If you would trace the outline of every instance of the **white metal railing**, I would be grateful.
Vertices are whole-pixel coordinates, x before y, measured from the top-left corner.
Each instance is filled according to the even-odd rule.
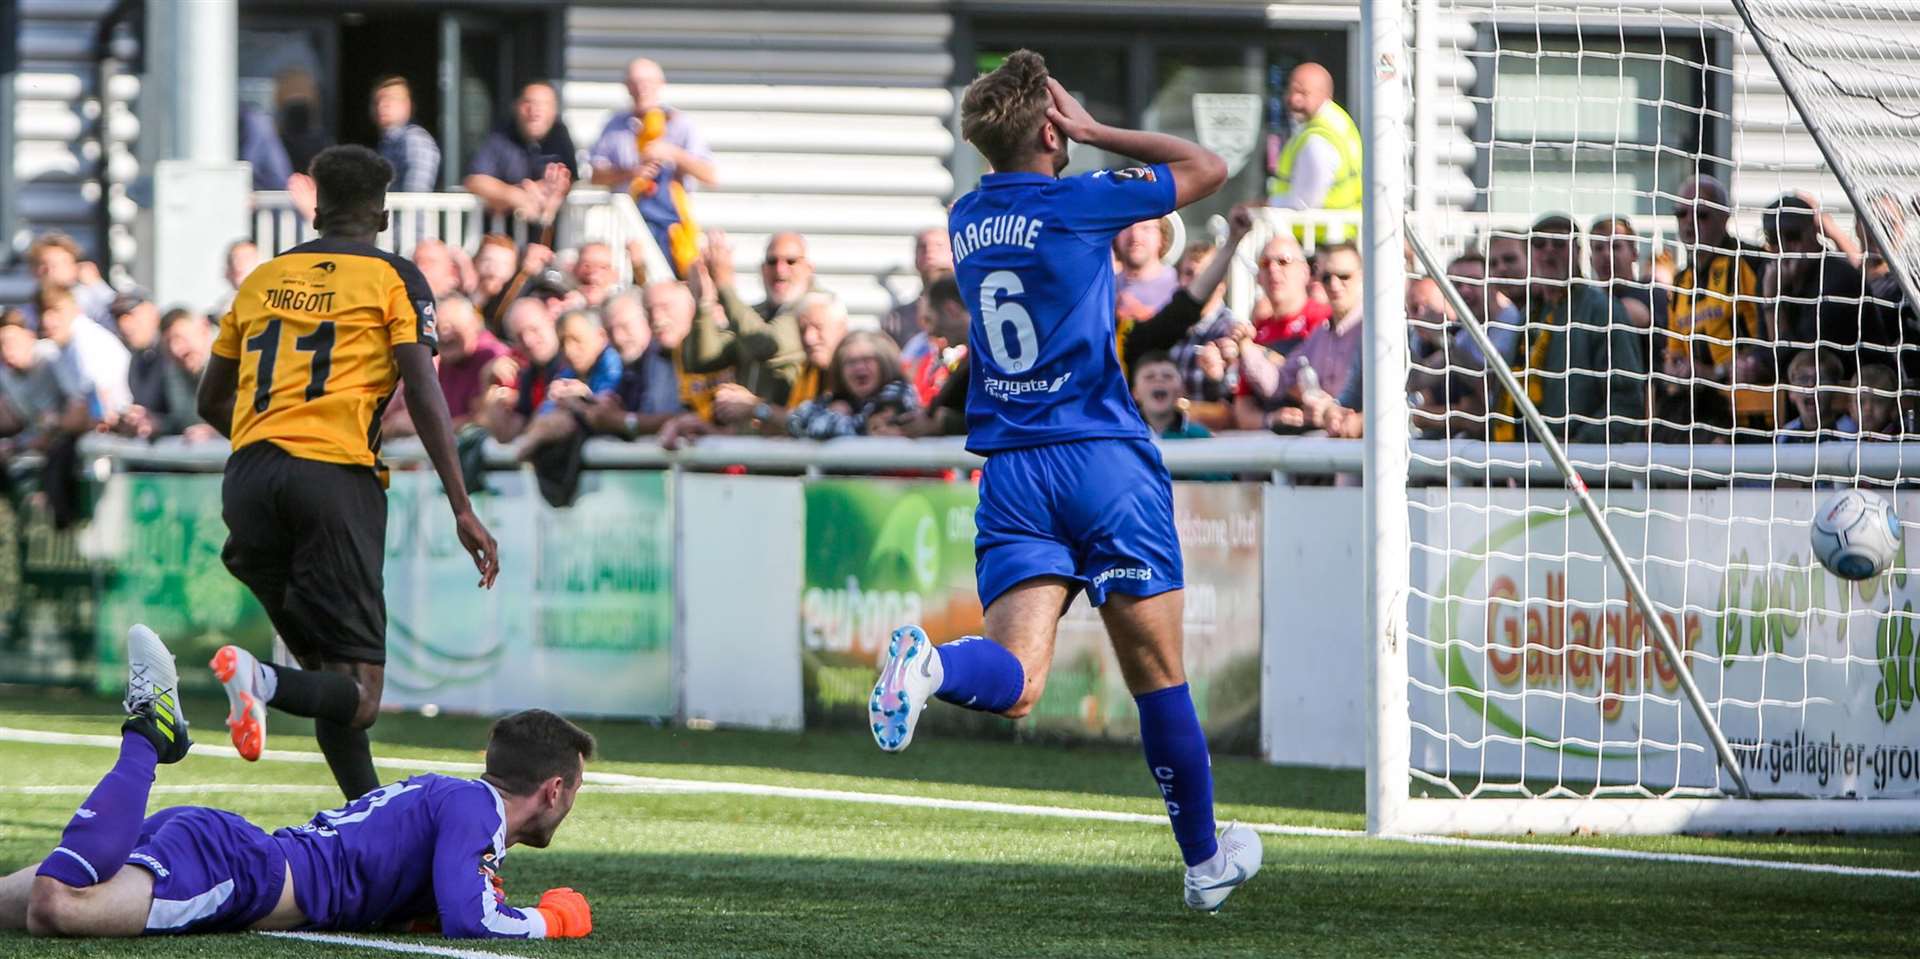
[[[1565,447],[1578,472],[1590,483],[1704,487],[1777,474],[1877,480],[1920,480],[1920,444],[1843,442],[1712,446],[1573,444]],[[892,473],[975,469],[984,461],[966,450],[961,438],[918,439],[855,437],[822,441],[710,436],[689,447],[671,452],[650,441],[631,442],[597,439],[587,442],[584,457],[587,467],[614,469],[722,469],[735,466],[762,472]],[[1161,442],[1162,456],[1173,475],[1266,474],[1276,477],[1362,472],[1364,441],[1318,437],[1282,437],[1259,433],[1228,433],[1208,440]],[[1418,439],[1410,444],[1411,476],[1420,481],[1470,483],[1521,479],[1535,486],[1560,486],[1562,477],[1537,444]],[[222,469],[228,450],[223,441],[189,444],[175,438],[149,442],[96,434],[82,441],[82,454],[90,460],[107,459],[129,469],[211,472]],[[387,443],[382,456],[394,465],[419,465],[427,459],[416,439]],[[491,468],[516,469],[515,447],[488,442],[487,459]]]
[[[377,237],[376,246],[408,257],[422,239],[436,239],[474,254],[485,234],[495,231],[510,236],[519,247],[543,238],[522,218],[489,212],[479,198],[464,192],[387,194],[390,228]],[[590,241],[606,242],[614,251],[614,260],[621,284],[633,279],[626,251],[629,243],[640,242],[648,276],[658,277],[674,275],[630,196],[592,187],[577,187],[568,195],[552,241],[555,249],[575,248]],[[254,193],[253,238],[265,256],[275,255],[318,236],[311,223],[301,215],[286,191],[258,191]]]

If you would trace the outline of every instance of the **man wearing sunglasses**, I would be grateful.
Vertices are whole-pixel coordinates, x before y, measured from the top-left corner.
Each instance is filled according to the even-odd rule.
[[[807,294],[817,292],[804,236],[793,232],[776,233],[769,239],[760,269],[765,297],[759,305],[749,306],[734,289],[734,250],[723,231],[709,231],[707,253],[693,268],[693,288],[701,304],[685,348],[684,370],[695,375],[733,370],[735,391],[744,391],[771,406],[791,407],[812,397],[795,393],[807,367],[797,314]],[[723,310],[729,327],[721,328],[716,310]]]
[[[1236,420],[1245,428],[1303,429],[1313,425],[1318,410],[1331,404],[1358,367],[1363,331],[1364,307],[1362,259],[1354,244],[1343,243],[1321,248],[1318,278],[1327,291],[1332,319],[1318,327],[1284,359],[1264,350],[1250,350],[1242,355],[1242,381],[1249,394],[1238,403]]]

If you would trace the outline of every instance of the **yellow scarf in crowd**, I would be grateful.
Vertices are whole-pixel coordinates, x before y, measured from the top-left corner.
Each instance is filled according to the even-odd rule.
[[[1534,370],[1543,368],[1553,332],[1550,326],[1538,333],[1530,346],[1525,365],[1512,371],[1522,383],[1530,400],[1537,410],[1544,397],[1544,377],[1532,375]],[[1516,401],[1511,394],[1502,390],[1495,410],[1506,419],[1495,419],[1490,424],[1490,438],[1496,442],[1514,442],[1520,439],[1523,421],[1518,412]]]
[[[689,195],[676,177],[666,185],[679,222],[668,226],[669,249],[662,251],[673,263],[677,275],[683,276],[700,254],[698,245],[699,231],[692,215]],[[656,108],[646,111],[636,135],[637,145],[643,157],[648,145],[666,134],[667,118],[664,109]],[[660,185],[651,178],[635,178],[629,186],[630,195],[637,201],[655,195]]]

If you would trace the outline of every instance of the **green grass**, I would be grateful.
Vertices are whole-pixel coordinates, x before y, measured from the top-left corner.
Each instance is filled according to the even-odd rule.
[[[1266,869],[1216,917],[1193,915],[1180,905],[1177,854],[1165,827],[767,797],[702,794],[595,793],[590,785],[551,850],[517,850],[506,871],[509,892],[522,901],[553,885],[574,885],[594,903],[596,934],[585,942],[466,944],[532,956],[960,956],[1475,955],[1913,955],[1910,920],[1920,881],[1839,877],[1684,864],[1624,862],[1505,850],[1438,849],[1362,839],[1267,837]],[[1135,750],[929,739],[902,756],[879,755],[859,729],[785,735],[596,723],[604,754],[596,771],[1156,813],[1158,806]],[[1241,758],[1215,758],[1223,818],[1354,829],[1362,825],[1362,781],[1357,774],[1278,768]],[[1920,837],[1812,836],[1534,840],[1920,870]],[[46,942],[0,932],[0,956],[341,956],[375,952],[240,936],[102,943]],[[30,864],[52,846],[79,796],[0,792],[0,872]],[[388,715],[375,730],[377,753],[390,758],[476,759],[486,726],[479,720]],[[111,760],[102,749],[0,742],[0,785],[89,785]],[[113,705],[88,697],[0,689],[0,725],[89,733],[112,732]],[[161,772],[162,784],[330,783],[324,766],[267,762],[255,766],[202,754]],[[232,808],[269,827],[300,821],[338,797],[320,788],[311,793],[210,792],[156,797],[155,806],[190,801]],[[221,702],[190,701],[202,740],[221,741]],[[276,715],[270,747],[311,750],[304,728]]]

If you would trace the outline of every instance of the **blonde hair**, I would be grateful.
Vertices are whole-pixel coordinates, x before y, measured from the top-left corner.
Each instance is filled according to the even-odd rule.
[[[961,130],[963,138],[981,152],[995,170],[1008,169],[1036,150],[1041,129],[1052,101],[1047,84],[1049,77],[1044,58],[1031,50],[1021,49],[1009,55],[997,69],[974,80],[964,92],[961,105]]]

